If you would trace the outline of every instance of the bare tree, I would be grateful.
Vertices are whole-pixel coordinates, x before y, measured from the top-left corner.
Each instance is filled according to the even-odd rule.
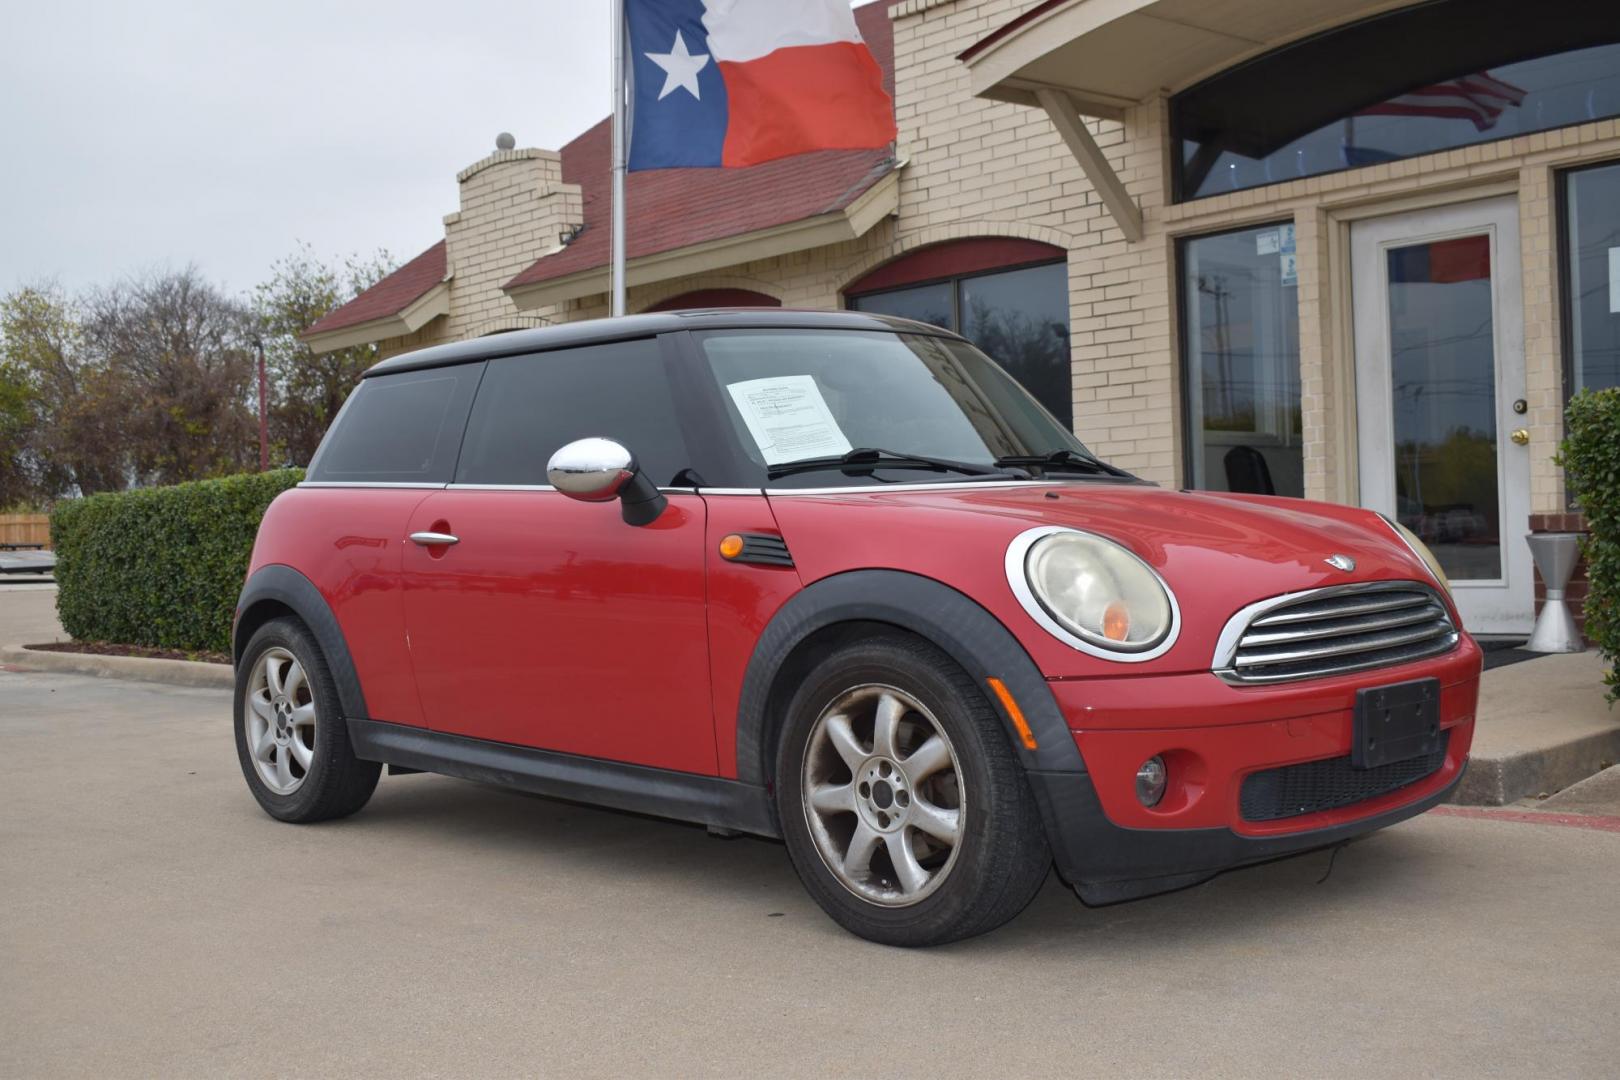
[[[349,257],[340,264],[324,262],[303,244],[293,254],[273,264],[271,277],[255,289],[252,301],[256,330],[262,337],[273,385],[269,432],[276,459],[307,465],[335,414],[366,369],[380,359],[376,345],[364,344],[318,354],[300,340],[300,335],[322,317],[377,282],[394,268],[394,261],[385,250],[368,257]]]
[[[126,435],[130,466],[141,481],[171,483],[240,471],[253,463],[255,438],[249,405],[253,372],[250,319],[244,306],[205,281],[193,266],[182,270],[150,273],[92,293],[85,302],[83,334],[86,349],[127,395]]]

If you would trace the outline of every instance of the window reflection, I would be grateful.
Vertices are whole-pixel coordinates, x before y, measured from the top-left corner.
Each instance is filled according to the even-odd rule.
[[[1451,579],[1498,579],[1501,575],[1494,342],[1489,236],[1479,235],[1389,249],[1387,256],[1397,518],[1427,542]]]
[[[1564,174],[1566,217],[1565,252],[1568,286],[1564,300],[1571,350],[1571,392],[1620,386],[1620,163]]]
[[[1178,145],[1178,197],[1191,199],[1378,163],[1620,115],[1620,6],[1572,0],[1545,0],[1533,6],[1506,0],[1440,0],[1369,19],[1287,47],[1216,76],[1178,95],[1171,104]]]
[[[1192,239],[1183,243],[1182,305],[1184,325],[1191,486],[1199,489],[1303,496],[1297,290],[1292,225],[1284,224]]]
[[[848,297],[849,308],[915,319],[961,333],[1002,366],[1065,426],[1072,427],[1072,385],[1070,375],[1067,268],[1062,262],[964,276],[928,284]]]

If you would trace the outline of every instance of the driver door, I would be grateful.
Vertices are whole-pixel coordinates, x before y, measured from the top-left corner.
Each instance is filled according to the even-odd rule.
[[[624,523],[617,503],[581,503],[545,486],[545,466],[554,450],[579,437],[608,436],[626,444],[655,483],[666,485],[686,464],[684,441],[657,342],[649,339],[491,360],[474,403],[454,484],[418,505],[408,531],[454,537],[454,542],[406,542],[403,579],[408,644],[427,727],[445,733],[707,775],[718,773],[710,699],[704,577],[705,503],[695,492],[668,491],[668,508],[645,528]]]

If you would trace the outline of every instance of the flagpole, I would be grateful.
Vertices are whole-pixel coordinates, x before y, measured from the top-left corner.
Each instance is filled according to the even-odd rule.
[[[611,235],[611,274],[610,315],[619,317],[625,313],[625,183],[627,151],[625,133],[626,92],[625,45],[626,31],[623,0],[612,0],[613,36],[613,72]]]

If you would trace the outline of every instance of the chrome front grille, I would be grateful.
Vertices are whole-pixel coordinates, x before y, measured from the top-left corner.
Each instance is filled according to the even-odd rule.
[[[1237,613],[1222,632],[1212,666],[1217,675],[1229,682],[1244,684],[1283,682],[1390,666],[1443,653],[1456,646],[1460,636],[1437,592],[1419,582],[1382,582],[1323,588],[1264,600]]]

